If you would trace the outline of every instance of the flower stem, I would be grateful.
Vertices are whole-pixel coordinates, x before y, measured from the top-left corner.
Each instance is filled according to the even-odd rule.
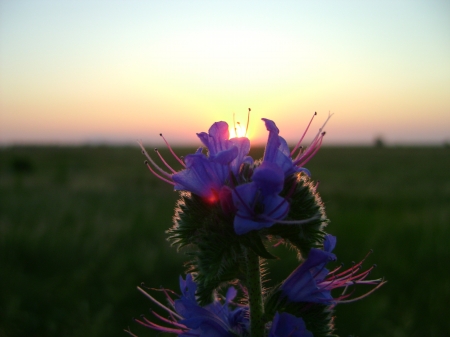
[[[260,259],[258,255],[250,249],[246,248],[246,253],[247,275],[247,284],[249,300],[250,317],[250,321],[251,337],[264,337],[264,333],[263,310],[264,312],[262,297],[261,272],[260,267]]]

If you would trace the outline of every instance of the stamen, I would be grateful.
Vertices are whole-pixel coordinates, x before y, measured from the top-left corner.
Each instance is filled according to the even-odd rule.
[[[312,117],[309,123],[302,136],[292,151],[291,150],[290,156],[292,157],[295,152],[300,146],[301,142],[302,142],[314,118],[317,114],[317,112],[315,112]]]
[[[235,137],[237,137],[237,131],[235,119],[235,113],[233,113],[233,124],[235,133]]]
[[[345,263],[341,263],[340,265],[328,273],[329,276],[333,275],[335,273],[342,268],[343,268],[344,264]]]
[[[319,128],[318,132],[311,143],[307,150],[302,154],[300,151],[297,155],[295,159],[293,159],[294,165],[301,166],[305,164],[316,154],[320,147],[322,143],[323,138],[325,134],[323,130],[333,114],[329,113],[328,117],[324,123],[321,128]],[[302,161],[302,157],[304,158]]]
[[[139,337],[131,332],[129,327],[128,326],[128,330],[123,329],[125,330],[123,331],[134,337]]]
[[[176,155],[172,148],[162,134],[161,132],[160,135],[164,141],[166,145],[171,153],[178,161],[183,167],[186,167],[185,163]]]
[[[184,328],[186,328],[186,326],[181,324],[174,321],[172,321],[164,317],[163,317],[157,313],[152,310],[150,310],[153,315],[162,321],[177,327]]]
[[[348,300],[339,300],[338,303],[351,303],[359,300],[364,298],[368,296],[378,289],[387,282],[382,279],[380,279],[376,281],[378,281],[380,282],[377,286],[371,289],[371,290],[364,294],[358,297]]]
[[[173,311],[169,308],[168,308],[161,303],[159,302],[155,299],[149,294],[141,288],[139,287],[136,288],[153,302],[157,305],[159,306],[168,312],[172,314],[179,319],[183,319],[184,318]]]
[[[154,149],[154,150],[158,155],[161,160],[169,170],[171,170],[174,174],[177,173],[164,159],[157,148]]]
[[[165,176],[169,178],[171,178],[171,174],[165,171],[160,167],[156,164],[147,152],[145,148],[142,143],[142,142],[139,141],[138,144],[140,145],[142,152],[151,164],[156,168]]]
[[[157,173],[152,168],[149,164],[148,161],[144,161],[144,163],[147,167],[152,173],[153,174],[158,178],[170,184],[175,185],[175,183],[174,182],[167,179],[163,177]]]
[[[143,317],[143,318],[145,322],[135,319],[135,321],[146,327],[151,328],[155,330],[161,331],[163,332],[174,333],[179,335],[185,332],[185,330],[177,329],[170,328],[159,325],[154,323]]]
[[[245,137],[247,137],[248,130],[250,117],[251,108],[248,108],[248,115],[246,129],[245,133]]]
[[[312,159],[313,158],[320,148],[322,144],[324,133],[322,133],[320,137],[315,143],[313,146],[309,147],[308,148],[305,152],[294,161],[294,165],[298,166],[302,166],[307,163],[310,159]]]

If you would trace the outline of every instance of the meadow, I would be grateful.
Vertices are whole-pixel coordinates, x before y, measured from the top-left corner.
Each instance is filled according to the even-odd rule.
[[[132,318],[148,313],[152,303],[135,289],[143,281],[147,287],[167,287],[178,291],[178,276],[183,274],[186,257],[168,244],[164,231],[170,227],[177,194],[170,186],[152,176],[145,167],[138,147],[83,146],[79,147],[22,147],[0,148],[0,337],[89,336],[127,336],[123,329],[129,328],[140,337],[158,335],[134,322]],[[327,231],[339,237],[335,252],[339,261],[348,266],[364,257],[371,248],[374,252],[365,260],[365,267],[378,264],[371,277],[385,277],[389,282],[366,299],[354,303],[338,305],[336,309],[336,333],[341,336],[392,337],[450,336],[450,325],[448,303],[450,296],[450,148],[444,147],[324,147],[307,166],[315,180],[320,180],[319,188],[330,222]],[[269,265],[272,270],[269,285],[289,273],[296,263],[291,257]],[[279,247],[278,256],[287,256],[289,252]],[[192,149],[178,149],[178,154],[188,154]],[[254,149],[254,155],[262,154],[262,149]]]

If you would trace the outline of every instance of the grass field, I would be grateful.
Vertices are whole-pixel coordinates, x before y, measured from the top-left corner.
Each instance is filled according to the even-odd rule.
[[[166,286],[178,291],[178,275],[182,274],[185,256],[176,252],[165,240],[165,230],[170,227],[177,194],[166,184],[153,177],[143,165],[143,159],[137,147],[13,147],[0,149],[0,336],[109,336],[126,336],[122,329],[129,327],[141,337],[157,335],[133,322],[132,318],[147,313],[151,303],[135,289],[142,282],[151,287]],[[365,265],[377,264],[373,277],[384,276],[389,282],[373,295],[359,302],[338,306],[336,312],[337,333],[341,336],[394,337],[450,336],[450,325],[448,303],[450,299],[450,148],[364,148],[323,148],[309,164],[313,179],[321,180],[319,187],[330,221],[327,231],[339,237],[336,251],[339,261],[348,264],[363,258],[370,249],[374,250]],[[288,259],[275,265],[270,277],[274,281],[290,272],[296,262]],[[180,148],[179,153],[186,154],[189,150]]]

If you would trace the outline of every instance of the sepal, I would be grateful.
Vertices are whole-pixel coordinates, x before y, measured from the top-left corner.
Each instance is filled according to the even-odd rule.
[[[245,235],[239,236],[238,237],[243,245],[249,248],[259,256],[266,259],[277,259],[277,257],[271,254],[266,248],[259,233],[256,231],[251,231]]]
[[[197,293],[200,305],[205,305],[211,302],[214,291],[223,284],[237,279],[241,279],[245,273],[245,262],[241,261],[243,256],[241,244],[234,232],[231,216],[224,213],[219,202],[211,203],[191,193],[182,192],[175,211],[174,224],[167,232],[169,242],[178,248],[187,247],[187,254],[193,258],[188,264],[188,271],[196,274],[195,279],[198,285]]]

